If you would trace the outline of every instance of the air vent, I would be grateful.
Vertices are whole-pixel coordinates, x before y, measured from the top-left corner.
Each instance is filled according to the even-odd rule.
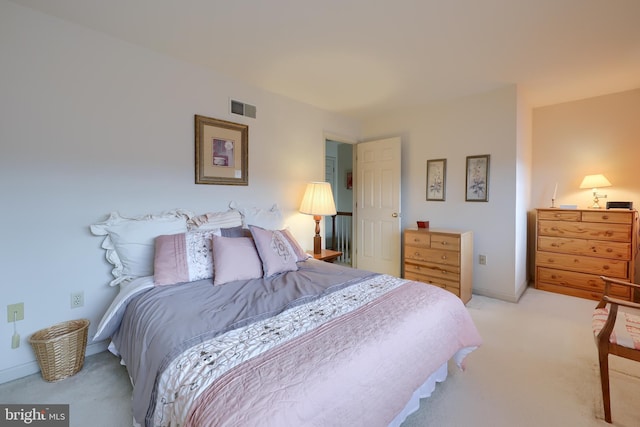
[[[248,117],[252,118],[256,118],[256,108],[255,106],[238,101],[234,100],[230,100],[230,109],[231,113]]]

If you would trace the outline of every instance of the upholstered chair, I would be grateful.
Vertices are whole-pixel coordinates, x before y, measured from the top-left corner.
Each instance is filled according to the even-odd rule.
[[[600,276],[605,283],[605,289],[601,300],[596,307],[593,314],[592,323],[593,331],[598,350],[601,382],[605,419],[608,423],[612,423],[609,377],[608,358],[610,354],[640,362],[640,304],[611,296],[612,289],[622,290],[626,288],[631,296],[640,294],[640,285],[612,278]]]

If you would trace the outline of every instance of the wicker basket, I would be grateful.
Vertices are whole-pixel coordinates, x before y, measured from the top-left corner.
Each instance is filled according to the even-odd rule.
[[[82,369],[84,361],[87,339],[89,320],[85,319],[80,319],[60,323],[45,329],[40,330],[31,335],[29,341],[35,351],[42,376],[45,381],[53,382],[61,380],[73,375]]]

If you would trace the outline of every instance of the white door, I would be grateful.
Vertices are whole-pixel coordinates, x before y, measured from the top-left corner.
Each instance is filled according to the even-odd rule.
[[[401,256],[401,234],[400,211],[401,189],[401,141],[399,137],[357,144],[356,169],[357,173],[356,188],[356,203],[357,241],[356,268],[400,276]]]

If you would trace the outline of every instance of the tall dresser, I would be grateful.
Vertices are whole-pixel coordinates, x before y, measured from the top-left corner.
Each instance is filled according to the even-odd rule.
[[[434,285],[445,289],[460,297],[465,304],[471,299],[472,291],[473,232],[469,231],[462,231],[438,229],[405,229],[404,234],[404,278]]]
[[[634,210],[584,210],[538,209],[536,221],[535,288],[599,301],[603,291],[602,275],[634,282],[635,268],[634,264],[637,251],[638,213]],[[626,288],[617,287],[611,291],[618,297],[629,300],[633,297]]]

